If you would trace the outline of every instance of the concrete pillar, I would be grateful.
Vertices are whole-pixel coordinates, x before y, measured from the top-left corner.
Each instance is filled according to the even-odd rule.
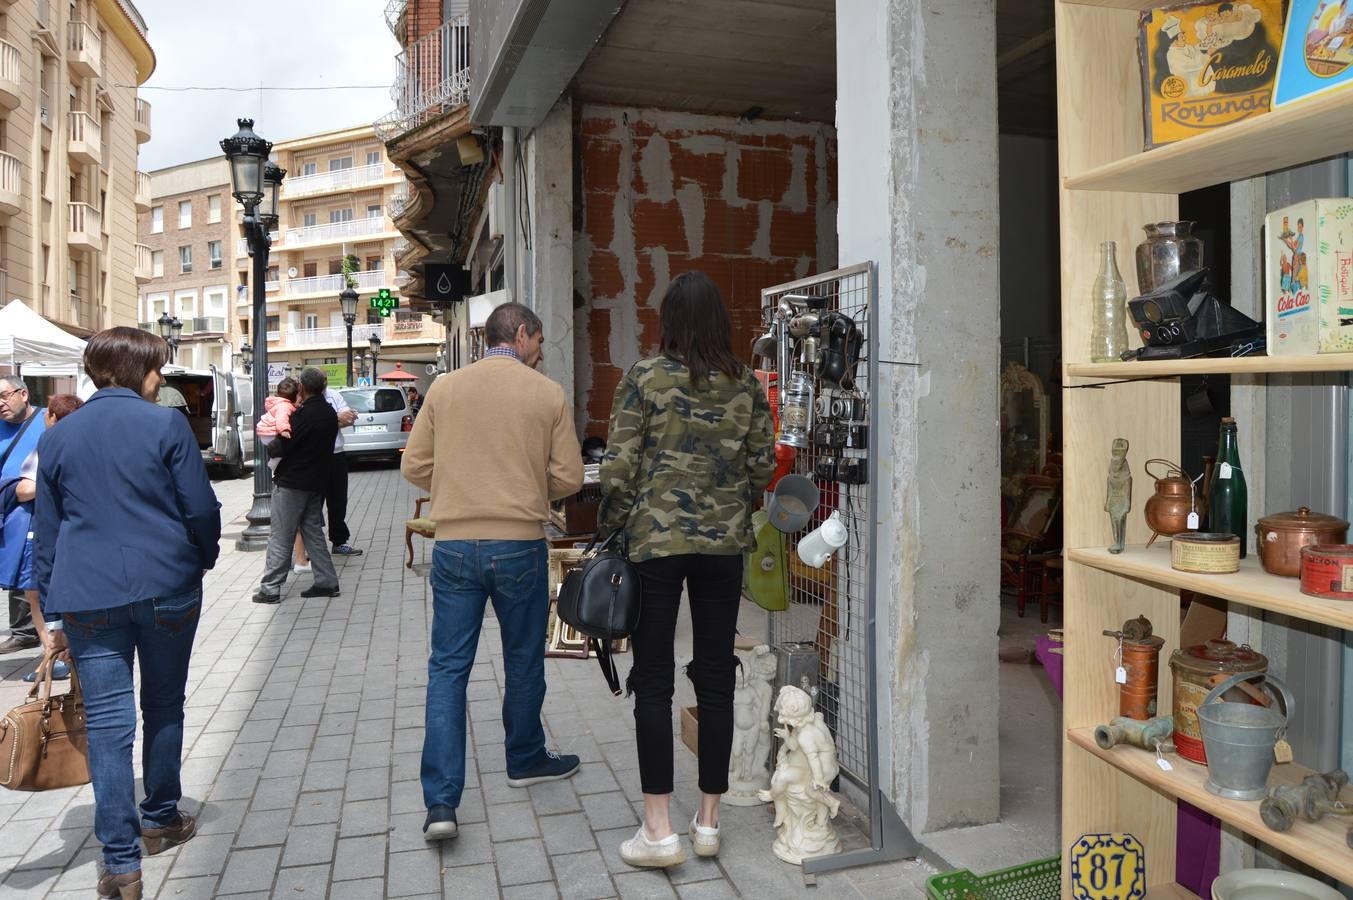
[[[880,487],[878,576],[882,787],[917,832],[996,820],[999,814],[998,695],[997,673],[999,496],[998,378],[999,354],[997,148],[994,1],[955,4],[941,0],[837,0],[840,263],[870,259],[878,263],[881,376],[876,391],[883,423],[873,449],[884,462]]]
[[[523,276],[530,281],[525,292],[531,306],[543,321],[546,340],[544,372],[563,386],[571,409],[574,396],[573,292],[574,288],[572,102],[566,97],[560,100],[532,134],[527,144],[527,188],[530,201],[530,249],[521,255],[529,258],[529,266],[524,266]]]

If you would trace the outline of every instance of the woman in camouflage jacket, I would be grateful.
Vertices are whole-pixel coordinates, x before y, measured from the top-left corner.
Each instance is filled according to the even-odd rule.
[[[634,662],[627,684],[636,698],[634,715],[646,819],[634,838],[623,843],[620,854],[630,865],[666,867],[684,861],[685,853],[669,822],[668,801],[673,789],[672,699],[674,691],[674,636],[683,583],[690,597],[695,656],[686,671],[695,688],[699,709],[699,784],[703,799],[689,829],[693,849],[703,857],[719,853],[719,799],[726,790],[733,729],[734,641],[742,581],[743,554],[753,545],[750,514],[772,476],[775,463],[771,411],[764,391],[750,369],[732,352],[730,320],[718,287],[703,273],[691,272],[679,276],[670,284],[661,307],[661,354],[635,364],[617,388],[601,475],[603,494],[599,525],[604,534],[623,529],[630,557],[643,575],[642,612],[632,641]]]

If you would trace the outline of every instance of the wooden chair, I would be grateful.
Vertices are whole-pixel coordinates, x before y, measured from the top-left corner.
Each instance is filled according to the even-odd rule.
[[[430,497],[419,497],[416,501],[414,517],[405,522],[405,533],[408,556],[405,568],[412,568],[413,562],[413,551],[412,538],[416,534],[430,540],[435,538],[436,524],[429,518],[422,516],[422,508],[425,503],[430,502]]]
[[[1028,475],[1021,479],[1023,489],[1002,533],[1001,562],[1001,585],[1015,592],[1017,613],[1022,618],[1028,600],[1033,595],[1040,600],[1040,614],[1046,622],[1047,607],[1041,589],[1045,563],[1055,557],[1060,557],[1061,539],[1060,506],[1061,479],[1040,475]]]

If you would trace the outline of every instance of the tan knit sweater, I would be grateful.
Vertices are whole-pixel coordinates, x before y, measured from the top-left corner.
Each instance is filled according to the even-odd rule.
[[[427,514],[437,523],[436,540],[541,540],[550,502],[578,492],[583,482],[581,451],[563,389],[555,382],[510,357],[490,357],[434,380],[412,430],[400,470],[411,483],[430,492],[431,508]]]

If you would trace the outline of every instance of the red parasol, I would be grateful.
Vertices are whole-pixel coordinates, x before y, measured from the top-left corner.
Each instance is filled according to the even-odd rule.
[[[379,376],[379,380],[386,381],[412,381],[417,380],[417,376],[402,370],[402,363],[396,362],[396,369]]]

